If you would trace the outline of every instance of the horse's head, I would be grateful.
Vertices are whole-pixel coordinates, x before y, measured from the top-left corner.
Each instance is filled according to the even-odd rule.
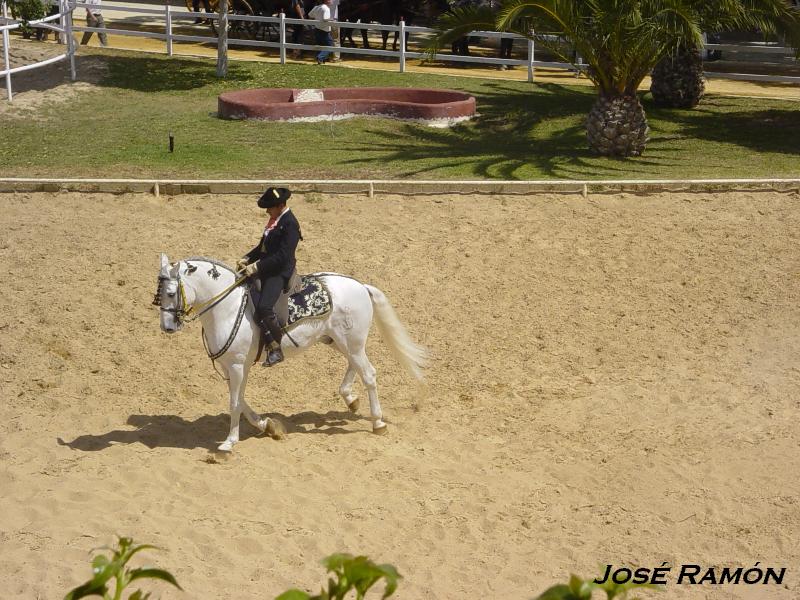
[[[161,330],[167,333],[174,333],[180,330],[183,326],[182,318],[186,309],[186,301],[184,289],[180,277],[180,263],[170,265],[166,254],[160,253],[160,269],[158,277],[158,286],[152,303],[160,308],[160,322]]]

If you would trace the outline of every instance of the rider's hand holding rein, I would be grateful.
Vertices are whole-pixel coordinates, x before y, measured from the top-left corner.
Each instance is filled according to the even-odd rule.
[[[246,265],[241,273],[246,277],[250,277],[254,275],[258,272],[258,263],[252,263]]]

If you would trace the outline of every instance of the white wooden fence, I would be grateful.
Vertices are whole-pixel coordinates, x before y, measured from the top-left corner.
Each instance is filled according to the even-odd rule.
[[[335,53],[396,58],[400,72],[405,72],[407,60],[432,58],[433,60],[488,65],[522,66],[527,69],[529,82],[535,81],[535,68],[553,68],[567,70],[576,74],[585,67],[578,58],[578,64],[535,60],[535,42],[515,34],[487,31],[475,31],[468,36],[493,39],[509,38],[526,45],[527,51],[525,60],[493,58],[472,55],[468,56],[439,53],[432,57],[424,53],[408,51],[403,43],[398,43],[397,51],[344,47],[337,47]],[[157,16],[164,24],[164,33],[137,31],[122,29],[105,29],[106,33],[118,35],[131,35],[165,40],[167,54],[173,55],[173,42],[220,43],[219,37],[213,35],[205,36],[174,34],[174,20],[193,20],[199,17],[219,22],[221,16],[216,13],[201,13],[175,9],[168,5],[161,9],[148,9],[131,6],[115,7],[104,5],[103,11],[120,11]],[[281,65],[286,62],[287,51],[296,50],[321,51],[321,46],[305,44],[293,44],[287,41],[287,26],[314,24],[312,20],[288,18],[282,13],[274,17],[243,15],[228,13],[227,18],[229,22],[250,22],[274,27],[277,31],[277,41],[243,39],[228,37],[228,45],[278,49]],[[334,27],[358,31],[365,30],[387,32],[391,35],[396,32],[400,41],[407,37],[428,38],[434,34],[434,29],[406,25],[401,21],[399,25],[382,25],[371,23],[332,22]],[[736,45],[730,44],[706,44],[705,49],[787,56],[795,54],[792,49],[775,45],[759,44]],[[705,72],[708,77],[739,80],[800,83],[800,77],[735,73]],[[95,29],[76,26],[75,31],[99,31]],[[79,2],[74,6],[81,7],[87,6]]]
[[[59,13],[37,20],[29,22],[28,26],[54,31],[62,41],[66,40],[66,51],[56,56],[37,62],[12,68],[9,53],[10,39],[9,32],[22,26],[21,22],[9,19],[7,2],[3,1],[0,7],[2,18],[0,25],[0,30],[2,37],[4,68],[0,72],[0,77],[5,78],[7,100],[12,102],[13,96],[11,78],[12,74],[34,69],[67,59],[70,64],[71,81],[75,81],[76,77],[74,57],[75,44],[71,29],[72,25],[71,14],[75,8],[65,0],[58,0],[59,8]]]
[[[161,39],[165,42],[167,55],[172,56],[174,42],[216,43],[219,49],[218,62],[227,64],[227,45],[277,49],[281,64],[285,64],[288,50],[321,51],[323,47],[307,44],[293,44],[287,41],[287,26],[314,24],[310,20],[287,18],[283,13],[275,17],[230,14],[226,15],[228,22],[250,22],[262,27],[271,26],[277,31],[277,41],[232,38],[227,36],[205,35],[190,35],[175,33],[174,21],[193,20],[199,17],[220,22],[221,16],[216,13],[200,13],[176,9],[169,5],[159,8],[146,8],[135,5],[124,6],[103,4],[103,12],[121,11],[129,14],[148,15],[158,22],[163,21],[163,33],[130,29],[108,28],[101,29],[72,25],[72,14],[75,8],[88,8],[86,4],[69,0],[59,0],[59,14],[32,21],[29,26],[54,30],[67,41],[65,53],[37,63],[11,68],[9,58],[9,31],[20,27],[21,23],[8,18],[6,2],[2,2],[2,23],[0,27],[3,43],[4,68],[0,73],[5,78],[7,99],[12,101],[11,74],[40,67],[62,60],[69,60],[72,81],[76,78],[74,61],[75,43],[72,32],[103,32],[107,34]],[[425,59],[486,65],[525,66],[529,82],[535,81],[535,67],[564,69],[577,74],[584,68],[579,58],[577,64],[536,60],[534,41],[512,34],[478,30],[468,36],[494,39],[511,38],[526,45],[526,59],[508,59],[438,53],[432,56],[422,52],[409,51],[403,42],[398,43],[398,50],[337,47],[335,53],[396,58],[400,72],[405,72],[408,59]],[[330,24],[341,29],[380,31],[390,34],[396,33],[401,41],[407,37],[428,38],[434,33],[432,29],[407,25],[402,21],[397,25],[383,25],[368,23],[334,22]],[[745,50],[749,53],[755,53],[786,56],[792,54],[793,50],[773,45],[740,45],[708,44],[706,48],[735,52]],[[777,82],[800,83],[800,77],[733,73],[706,72],[706,76],[723,79]]]

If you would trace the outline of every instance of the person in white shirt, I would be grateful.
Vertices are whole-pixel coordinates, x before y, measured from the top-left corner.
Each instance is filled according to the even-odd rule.
[[[341,44],[341,35],[339,26],[332,24],[331,29],[331,34],[333,42],[333,46],[336,48],[340,48]],[[337,22],[339,21],[339,10],[340,0],[331,0],[330,5],[332,21]],[[338,52],[334,52],[331,61],[334,62],[338,62],[341,58],[341,54]]]
[[[104,19],[102,15],[100,6],[101,0],[85,0],[85,4],[90,5],[86,9],[86,19],[87,27],[105,29]],[[87,45],[94,32],[86,31],[81,40],[81,45]],[[102,47],[107,47],[107,35],[103,32],[98,32],[98,36]]]
[[[330,22],[332,19],[330,5],[332,0],[319,0],[319,2],[308,14],[309,19],[317,21],[314,25],[315,29],[315,43],[319,46],[333,46],[333,40],[331,36],[331,27]],[[317,64],[324,64],[331,52],[327,50],[321,50],[317,56]]]

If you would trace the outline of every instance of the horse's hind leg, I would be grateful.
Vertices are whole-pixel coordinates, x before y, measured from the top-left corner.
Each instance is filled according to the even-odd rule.
[[[361,350],[350,357],[351,365],[356,369],[364,384],[367,390],[370,403],[370,409],[371,419],[373,423],[373,432],[380,434],[385,433],[387,425],[382,419],[382,410],[378,399],[376,371],[368,359],[363,348]]]
[[[352,392],[352,388],[356,374],[356,370],[350,362],[339,389],[340,394],[344,400],[348,408],[352,412],[356,412],[359,407],[359,403],[357,395]]]

